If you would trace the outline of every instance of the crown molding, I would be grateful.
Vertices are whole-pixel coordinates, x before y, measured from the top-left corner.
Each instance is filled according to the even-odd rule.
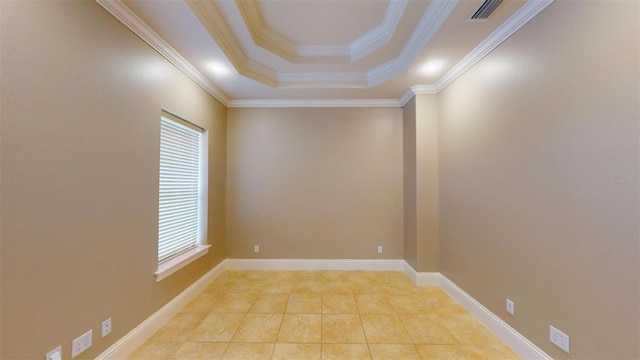
[[[383,46],[389,43],[406,9],[409,0],[399,0],[395,1],[390,1],[382,23],[376,27],[355,40],[349,46],[349,50],[351,62],[354,62],[379,49]]]
[[[95,0],[97,3],[159,53],[212,96],[222,103],[223,105],[227,106],[230,100],[226,94],[219,89],[204,76],[156,33],[150,28],[125,5],[119,0]]]
[[[385,13],[382,23],[377,26],[347,45],[311,46],[297,46],[287,38],[265,24],[258,2],[235,0],[236,5],[255,44],[280,57],[293,63],[308,62],[319,60],[326,61],[326,58],[333,58],[332,61],[354,62],[387,44],[392,37],[403,15],[409,0],[398,0],[390,2]]]
[[[436,92],[440,92],[475,64],[487,55],[529,21],[553,2],[553,0],[529,0],[506,21],[501,25],[457,64],[435,84]]]
[[[236,40],[225,19],[213,1],[187,1],[186,3],[200,20],[203,25],[216,42],[226,56],[240,74],[269,86],[274,87],[278,85],[276,78],[277,75],[275,71],[248,58],[240,45]]]
[[[433,0],[427,9],[407,42],[403,48],[400,55],[394,59],[367,71],[368,83],[370,87],[372,87],[402,74],[406,72],[420,52],[423,50],[458,3],[458,0]]]
[[[281,100],[230,100],[227,106],[230,108],[254,108],[258,107],[269,108],[332,108],[355,107],[371,108],[372,107],[400,107],[399,101],[395,99],[330,99],[326,100],[314,99],[283,99]]]
[[[433,85],[416,85],[407,90],[398,100],[393,99],[277,100],[232,100],[203,75],[130,10],[121,0],[94,0],[102,7],[211,95],[227,107],[235,108],[240,107],[404,107],[415,95],[426,94],[437,94],[503,42],[554,1],[552,0],[529,0],[515,13]],[[425,47],[452,9],[451,4],[456,2],[434,0],[417,26],[423,30],[418,35],[415,31],[399,57],[376,68],[365,76],[362,72],[344,73],[278,73],[246,58],[241,48],[232,51],[238,58],[234,61],[243,61],[242,67],[234,63],[240,73],[262,83],[283,88],[301,88],[318,87],[318,83],[325,83],[326,87],[353,88],[367,88],[394,76],[397,71],[404,72],[413,61],[419,52],[418,46]],[[223,29],[222,40],[235,42],[230,32],[225,34]],[[208,12],[199,8],[198,12],[205,16]],[[251,72],[254,76],[249,76],[239,70]],[[219,21],[225,22],[218,11]],[[200,4],[209,2],[187,2]],[[206,17],[208,23],[214,20]],[[432,9],[433,4],[438,4],[436,8]],[[233,64],[232,56],[227,55]]]
[[[280,57],[290,62],[296,62],[297,56],[295,46],[290,40],[270,28],[264,24],[263,18],[257,1],[244,1],[236,0],[235,3],[255,44]]]
[[[279,88],[367,88],[367,80],[365,76],[362,72],[347,72],[345,73],[280,73],[277,78],[280,84]]]
[[[401,107],[403,107],[416,95],[433,95],[438,93],[434,85],[415,85],[408,89],[401,97],[398,101]]]

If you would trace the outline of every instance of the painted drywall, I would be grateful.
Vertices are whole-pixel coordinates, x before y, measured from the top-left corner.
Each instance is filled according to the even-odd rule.
[[[418,251],[417,228],[417,189],[416,134],[416,99],[414,96],[403,108],[403,202],[404,258],[410,266],[417,270],[418,268]]]
[[[398,108],[245,108],[241,109],[228,109],[227,166],[228,181],[227,192],[227,242],[228,256],[232,258],[403,258],[402,110]],[[384,254],[376,254],[377,245],[383,246]],[[254,245],[260,245],[260,254],[253,254]]]
[[[93,329],[93,346],[77,358],[93,358],[225,258],[225,235],[226,137],[225,108],[93,1],[2,1],[1,22],[1,172],[0,192],[1,238],[1,318],[2,332],[0,359],[40,359],[57,345],[62,345],[64,358],[69,358],[71,341],[89,329]],[[209,254],[160,282],[156,283],[159,145],[160,115],[163,106],[207,128],[209,136],[209,168],[208,237],[212,247]],[[113,332],[104,339],[100,338],[100,323],[111,316]]]
[[[404,233],[405,259],[416,270],[422,272],[431,272],[438,271],[439,218],[438,195],[438,134],[437,97],[433,95],[417,95],[403,107],[403,155],[404,189]]]
[[[639,3],[634,1],[556,1],[490,54],[439,94],[440,236],[440,268],[442,273],[554,358],[593,359],[640,359],[639,279],[639,127],[640,111]],[[570,335],[571,354],[564,353],[549,342],[549,324]],[[505,310],[505,298],[515,300],[515,316],[511,317]]]

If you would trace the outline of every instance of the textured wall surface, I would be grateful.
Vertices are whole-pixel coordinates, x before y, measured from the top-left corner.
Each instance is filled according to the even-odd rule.
[[[596,359],[639,359],[639,218],[639,83],[639,3],[630,1],[556,1],[504,43],[439,94],[440,216],[441,271],[463,289],[555,358]],[[567,355],[549,342],[549,323],[571,336],[571,354]],[[506,297],[515,301],[516,316],[512,317],[504,311]]]
[[[1,111],[1,205],[1,315],[2,333],[0,359],[39,359],[58,345],[62,345],[64,357],[69,359],[71,340],[93,328],[93,346],[79,357],[92,359],[174,297],[225,257],[225,228],[226,145],[225,108],[93,1],[55,1],[51,2],[3,1],[1,17],[2,49],[0,72],[2,78]],[[160,111],[163,106],[207,128],[209,133],[209,241],[213,246],[208,255],[159,283],[154,278],[157,262],[158,188]],[[100,323],[112,317],[113,332],[104,339],[100,338]]]
[[[403,188],[402,165],[402,110],[398,108],[384,108],[368,109],[354,108],[250,109],[228,109],[228,155],[227,230],[228,256],[234,258],[403,258]],[[253,245],[261,245],[260,254],[253,254]],[[384,254],[376,254],[377,245],[383,245]]]

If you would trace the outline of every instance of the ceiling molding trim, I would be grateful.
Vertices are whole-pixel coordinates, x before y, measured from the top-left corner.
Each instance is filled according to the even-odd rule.
[[[297,46],[295,51],[297,56],[297,60],[304,60],[302,58],[309,57],[313,58],[318,57],[338,57],[343,58],[348,61],[351,54],[349,47],[344,45],[308,45],[304,46]]]
[[[296,58],[296,52],[294,44],[290,40],[276,32],[264,24],[263,18],[257,1],[244,1],[236,0],[235,3],[255,44],[276,55],[290,62],[295,62]]]
[[[220,12],[213,1],[188,1],[186,2],[193,12],[200,20],[203,25],[238,72],[242,75],[272,87],[277,87],[276,73],[275,71],[248,58],[229,27],[224,17]]]
[[[289,39],[268,27],[264,21],[257,1],[246,1],[236,0],[235,3],[255,44],[276,55],[288,61],[295,63],[302,63],[317,60],[326,60],[323,58],[333,58],[333,62],[343,61],[348,62],[354,62],[360,59],[385,45],[390,41],[403,15],[409,0],[394,0],[390,1],[382,23],[347,45],[309,46],[298,46]]]
[[[391,0],[388,6],[382,23],[375,28],[364,34],[349,44],[349,52],[352,63],[379,49],[383,46],[389,43],[405,11],[409,0]]]
[[[400,98],[398,101],[401,107],[404,107],[415,95],[412,89],[413,88],[409,88]]]
[[[367,78],[363,72],[350,72],[348,73],[278,73],[279,88],[292,87],[299,87],[296,85],[304,85],[306,83],[315,83],[315,86],[321,85],[317,83],[340,84],[340,87],[355,88],[367,88]]]
[[[398,57],[367,71],[370,87],[374,86],[389,80],[406,72],[416,58],[429,42],[453,10],[457,4],[459,0],[433,0],[427,9]]]
[[[104,8],[108,12],[133,32],[140,38],[190,78],[212,96],[227,107],[230,101],[229,97],[212,83],[186,60],[174,49],[156,33],[150,28],[136,15],[125,5],[119,0],[95,0],[97,4]]]
[[[540,12],[553,2],[553,0],[528,0],[525,4],[467,55],[446,74],[441,79],[436,82],[435,87],[437,94],[441,91],[475,64],[483,58],[528,22]]]
[[[321,108],[368,107],[400,107],[399,101],[394,99],[341,99],[329,100],[309,99],[305,100],[290,100],[231,100],[227,106],[230,108],[254,108],[258,107],[273,108],[279,107],[284,108],[298,107],[301,108],[311,108],[316,107]]]
[[[438,93],[436,87],[433,85],[415,85],[410,88],[402,95],[398,101],[401,107],[403,107],[416,95],[433,95]]]

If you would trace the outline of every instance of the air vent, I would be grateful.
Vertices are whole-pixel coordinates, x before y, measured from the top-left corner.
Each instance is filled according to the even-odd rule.
[[[470,20],[485,20],[489,18],[489,17],[504,0],[485,0],[483,4],[479,8],[470,18]]]

